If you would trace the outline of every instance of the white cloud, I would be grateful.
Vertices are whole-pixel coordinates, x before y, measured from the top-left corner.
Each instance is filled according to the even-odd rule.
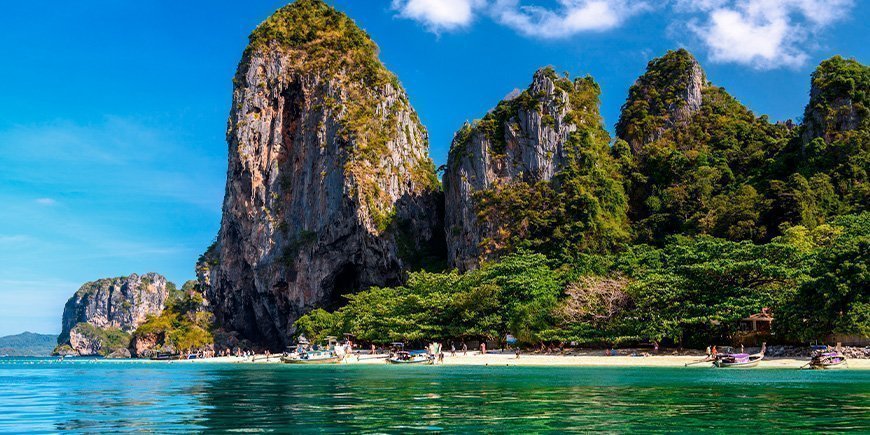
[[[399,16],[419,21],[432,31],[437,32],[441,30],[451,30],[469,25],[473,21],[476,10],[486,4],[484,0],[393,0],[392,7],[399,12]]]
[[[705,16],[701,21],[696,18],[690,19],[688,27],[708,49],[711,60],[718,62],[730,62],[748,65],[761,69],[784,67],[797,67],[803,65],[808,58],[807,50],[811,45],[809,38],[821,30],[846,16],[852,5],[852,0],[739,0],[733,1],[707,0],[692,3],[680,0],[675,5],[676,11],[691,12],[701,12]]]
[[[392,0],[392,5],[400,17],[421,21],[429,30],[437,33],[467,27],[479,16],[485,16],[528,37],[548,39],[568,38],[586,32],[603,32],[621,27],[632,17],[642,13],[657,10],[667,14],[671,22],[669,29],[678,31],[675,40],[691,36],[698,38],[693,43],[678,41],[689,46],[699,43],[706,49],[710,60],[722,63],[736,63],[762,69],[803,66],[809,58],[809,52],[819,48],[818,37],[824,29],[848,16],[856,0],[564,0]]]
[[[51,198],[39,198],[34,201],[38,204],[45,206],[52,206],[56,204],[56,200],[55,200]]]
[[[628,18],[651,8],[646,1],[614,0],[557,0],[560,6],[555,9],[530,5],[521,5],[519,0],[496,0],[490,11],[497,21],[528,36],[546,38],[564,38],[583,32],[610,30],[619,26]]]

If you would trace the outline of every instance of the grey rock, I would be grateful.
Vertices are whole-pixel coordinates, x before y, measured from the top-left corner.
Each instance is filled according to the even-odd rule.
[[[123,349],[119,349],[115,350],[105,357],[108,359],[128,359],[132,357],[131,354],[130,350],[122,348]]]
[[[342,295],[372,286],[394,285],[402,282],[411,260],[400,256],[400,245],[421,248],[440,235],[435,187],[418,175],[427,171],[434,175],[428,153],[428,137],[397,81],[372,87],[339,70],[331,73],[302,67],[299,61],[309,53],[274,43],[248,48],[236,74],[228,132],[229,162],[222,222],[217,243],[197,264],[199,281],[221,328],[259,344],[279,348],[289,342],[295,320],[315,307],[334,307],[342,302]],[[382,153],[373,161],[359,157],[363,141],[347,133],[352,121],[347,105],[355,92],[364,92],[375,105],[369,109],[379,124],[390,126]]]
[[[567,116],[572,110],[569,93],[556,85],[555,80],[559,80],[551,69],[545,68],[535,73],[532,83],[525,93],[537,101],[534,107],[527,107],[520,103],[519,95],[512,92],[502,104],[515,104],[517,109],[514,116],[504,123],[504,131],[495,132],[503,135],[504,141],[498,144],[478,125],[466,124],[454,138],[444,176],[445,206],[445,227],[449,265],[463,271],[476,268],[487,256],[480,250],[480,242],[495,230],[479,223],[473,197],[475,193],[499,185],[504,185],[517,181],[534,182],[551,179],[561,168],[565,158],[564,142],[579,127]],[[503,145],[503,150],[494,148]]]
[[[166,277],[153,273],[142,275],[133,274],[127,277],[102,279],[84,284],[66,303],[62,319],[62,332],[58,339],[59,344],[71,344],[74,349],[91,349],[94,345],[79,334],[77,338],[70,335],[74,327],[80,323],[87,323],[98,328],[117,328],[125,332],[130,333],[143,323],[149,315],[160,315],[163,311],[168,294]]]

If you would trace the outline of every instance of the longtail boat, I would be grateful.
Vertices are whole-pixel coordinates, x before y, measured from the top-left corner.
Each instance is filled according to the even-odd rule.
[[[393,348],[389,358],[387,360],[388,364],[434,364],[434,357],[430,355],[425,351],[413,351],[409,352],[404,350],[404,343],[396,342],[392,344]]]
[[[341,358],[332,350],[328,350],[307,351],[303,351],[297,354],[292,354],[281,358],[282,362],[290,364],[329,364],[338,363]]]
[[[734,354],[729,353],[717,355],[713,362],[714,366],[721,368],[752,368],[758,366],[759,364],[764,358],[766,350],[766,342],[762,347],[759,353],[753,354],[748,354],[744,353]]]
[[[808,364],[809,368],[814,369],[821,369],[825,370],[834,369],[841,369],[848,368],[847,358],[841,353],[837,351],[828,352],[820,351],[815,351],[811,360]]]
[[[434,363],[434,358],[423,351],[412,352],[400,351],[395,353],[386,361],[390,364],[428,364],[430,365]]]
[[[303,338],[300,339],[300,345],[296,347],[295,352],[289,352],[280,358],[282,362],[290,364],[331,364],[340,362],[344,354],[340,355],[337,351],[337,342],[335,337],[327,337],[327,345],[321,348],[309,347],[308,341]]]

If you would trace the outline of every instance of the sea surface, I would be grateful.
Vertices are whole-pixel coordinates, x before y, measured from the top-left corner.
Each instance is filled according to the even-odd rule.
[[[412,367],[351,365],[315,366],[227,364],[195,364],[70,360],[2,358],[0,362],[0,432],[182,432],[242,431],[247,432],[350,432],[403,433],[425,431],[464,432],[657,432],[780,433],[784,431],[870,432],[870,370],[808,371],[771,369],[739,370],[704,368],[510,367],[476,367],[434,366]]]

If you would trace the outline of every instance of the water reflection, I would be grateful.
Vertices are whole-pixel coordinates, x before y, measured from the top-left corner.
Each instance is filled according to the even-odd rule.
[[[800,372],[796,370],[752,370],[600,368],[327,366],[323,367],[116,363],[112,364],[17,365],[0,363],[0,431],[61,431],[86,432],[129,430],[154,432],[230,430],[362,432],[439,431],[527,431],[698,431],[731,432],[738,430],[781,432],[787,430],[870,431],[870,372],[853,370],[838,372]]]

